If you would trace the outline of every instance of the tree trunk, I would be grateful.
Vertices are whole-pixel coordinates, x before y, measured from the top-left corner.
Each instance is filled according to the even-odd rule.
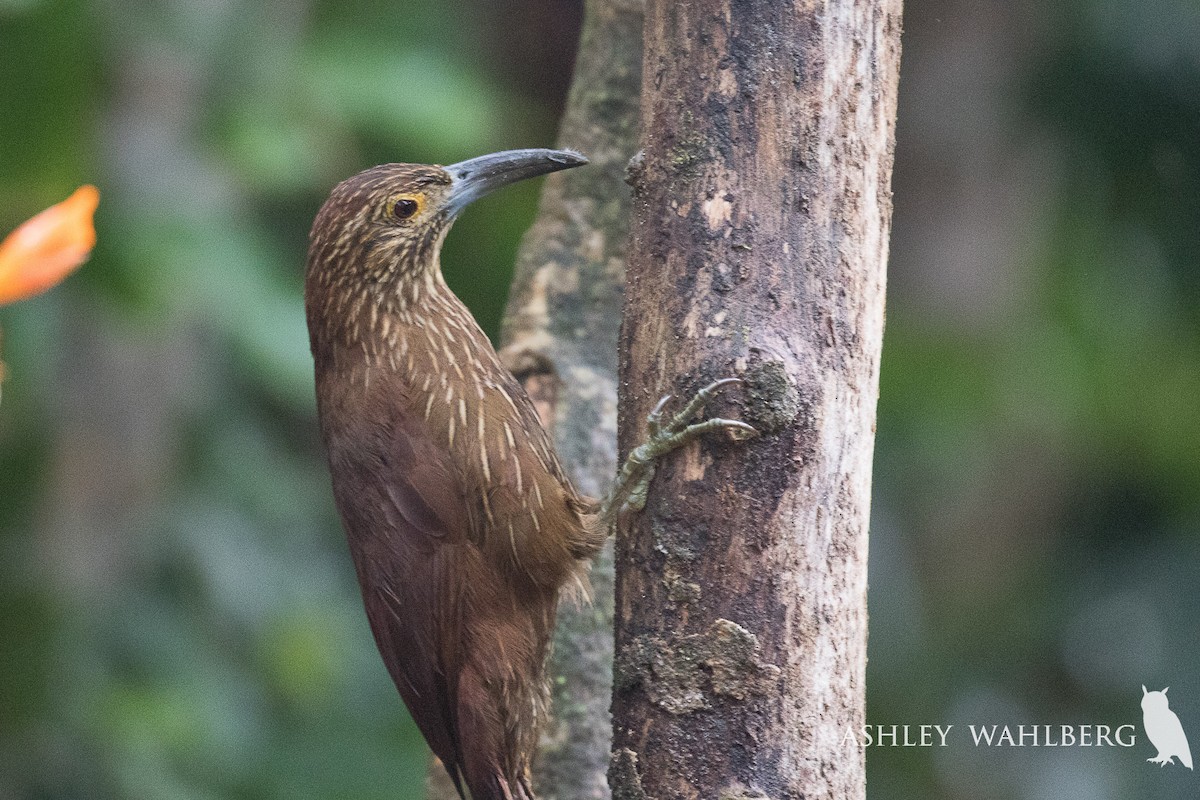
[[[637,146],[638,99],[642,79],[642,0],[588,0],[572,85],[557,145],[577,149],[591,159],[588,167],[553,174],[546,181],[538,216],[519,249],[515,279],[503,327],[501,356],[532,396],[545,424],[551,427],[562,463],[580,490],[597,498],[604,494],[616,473],[616,413],[617,341],[630,211],[630,189],[624,182],[626,165]],[[539,800],[599,800],[609,797],[606,778],[611,737],[610,713],[613,640],[612,550],[608,546],[593,568],[591,604],[562,604],[549,671],[553,688],[553,715],[534,766]],[[456,798],[439,765],[431,775],[431,798]]]
[[[642,98],[642,159],[634,180],[634,216],[621,347],[621,448],[625,453],[642,438],[645,416],[663,393],[685,397],[715,378],[741,376],[745,385],[726,390],[709,411],[752,423],[762,436],[744,444],[713,436],[663,459],[644,512],[630,516],[617,540],[615,733],[610,778],[614,799],[863,798],[864,753],[844,738],[864,725],[867,527],[890,206],[890,179],[899,58],[900,0],[831,0],[821,3],[648,0]]]

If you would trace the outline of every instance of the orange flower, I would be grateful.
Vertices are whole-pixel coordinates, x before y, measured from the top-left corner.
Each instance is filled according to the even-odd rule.
[[[99,201],[99,193],[95,186],[83,185],[67,199],[41,212],[25,222],[0,243],[0,306],[41,293],[57,284],[87,259],[95,243],[93,216]]]

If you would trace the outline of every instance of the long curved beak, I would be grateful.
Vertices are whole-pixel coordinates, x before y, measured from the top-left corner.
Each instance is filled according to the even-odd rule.
[[[532,149],[523,149],[498,152],[463,161],[444,167],[453,180],[446,207],[452,217],[456,215],[471,202],[499,188],[518,181],[557,171],[587,164],[589,160],[581,154],[568,150]]]

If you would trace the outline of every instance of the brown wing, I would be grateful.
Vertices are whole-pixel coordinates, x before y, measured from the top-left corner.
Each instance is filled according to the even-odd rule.
[[[479,486],[486,486],[487,508],[483,509],[489,524],[475,524],[482,535],[479,544],[492,563],[507,568],[512,582],[531,580],[540,591],[557,590],[574,576],[583,574],[578,561],[595,556],[606,536],[593,537],[582,516],[590,509],[563,472],[550,437],[540,423],[536,410],[525,392],[510,374],[492,376],[500,388],[481,400],[478,413],[483,417],[477,449],[487,450],[489,470]],[[476,455],[469,463],[480,460]]]
[[[460,482],[445,452],[436,447],[416,420],[401,417],[361,435],[328,439],[335,495],[355,563],[370,626],[383,659],[409,711],[430,746],[459,786],[462,752],[455,720],[462,635],[461,559],[466,543],[466,501]]]

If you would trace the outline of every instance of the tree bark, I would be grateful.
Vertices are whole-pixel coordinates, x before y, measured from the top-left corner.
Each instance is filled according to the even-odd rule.
[[[586,168],[555,173],[546,180],[537,218],[519,249],[513,287],[503,325],[501,356],[527,389],[553,434],[560,459],[580,490],[597,498],[605,493],[616,473],[616,412],[617,342],[630,211],[630,188],[624,183],[625,167],[636,148],[641,80],[643,3],[639,0],[588,0],[574,75],[557,146],[578,149],[591,159]],[[548,672],[553,686],[552,717],[535,764],[535,786],[540,800],[598,800],[609,797],[606,778],[611,737],[610,713],[613,640],[612,546],[607,547],[591,571],[591,603],[563,602]],[[431,798],[456,798],[439,765],[431,774]]]
[[[900,0],[831,0],[825,3],[716,0],[647,0],[642,98],[642,159],[634,180],[634,216],[621,347],[620,449],[627,453],[642,437],[646,413],[668,391],[683,399],[713,379],[740,375],[745,384],[720,396],[709,412],[750,422],[762,435],[746,444],[710,437],[662,460],[644,512],[628,518],[617,540],[615,730],[610,782],[617,799],[863,798],[864,753],[844,737],[864,724],[867,533],[874,422],[882,332],[900,27]]]

